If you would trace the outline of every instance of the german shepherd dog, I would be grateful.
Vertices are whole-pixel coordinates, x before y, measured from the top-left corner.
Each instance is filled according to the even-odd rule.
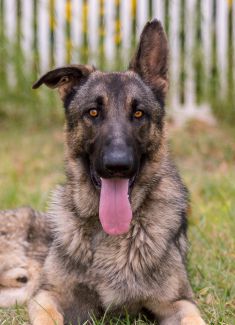
[[[140,38],[139,46],[126,72],[103,73],[88,65],[72,65],[55,69],[45,74],[32,87],[37,88],[44,84],[51,88],[57,88],[65,108],[66,124],[66,184],[55,191],[49,218],[53,235],[53,241],[45,262],[40,284],[29,304],[30,321],[33,325],[74,324],[89,322],[91,316],[99,317],[105,310],[119,315],[126,311],[130,314],[135,314],[144,308],[152,313],[161,325],[205,325],[194,302],[185,266],[187,245],[186,234],[186,216],[188,208],[188,194],[168,153],[166,142],[164,122],[164,102],[168,86],[167,71],[168,46],[165,34],[159,21],[155,20],[146,24]]]

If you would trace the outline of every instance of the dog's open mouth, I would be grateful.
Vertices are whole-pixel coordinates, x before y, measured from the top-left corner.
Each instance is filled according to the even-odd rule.
[[[132,217],[132,211],[130,202],[129,197],[130,192],[135,180],[135,176],[129,179],[127,178],[100,178],[97,173],[93,170],[91,170],[91,178],[96,188],[100,190],[99,217],[104,231],[110,235],[120,235],[128,232],[130,225]]]
[[[101,178],[96,172],[93,168],[90,168],[90,174],[93,185],[99,190],[101,190],[102,182],[101,183]],[[128,180],[128,193],[130,196],[130,193],[133,187],[137,174],[136,174],[129,179]]]

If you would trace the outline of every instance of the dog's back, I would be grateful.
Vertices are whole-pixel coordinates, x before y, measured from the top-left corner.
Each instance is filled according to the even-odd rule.
[[[40,213],[28,207],[24,207],[13,210],[0,211],[0,306],[4,307],[9,306],[15,303],[23,303],[29,299],[34,289],[38,283],[38,278],[49,247],[50,237],[48,229],[46,225],[46,214]]]

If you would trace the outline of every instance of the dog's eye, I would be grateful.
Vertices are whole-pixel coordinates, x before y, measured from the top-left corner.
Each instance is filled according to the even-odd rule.
[[[89,115],[92,117],[97,117],[99,113],[98,110],[94,109],[90,109],[92,110],[89,110]]]
[[[138,110],[134,112],[134,117],[138,119],[142,117],[143,117],[144,113],[143,111],[139,110]]]

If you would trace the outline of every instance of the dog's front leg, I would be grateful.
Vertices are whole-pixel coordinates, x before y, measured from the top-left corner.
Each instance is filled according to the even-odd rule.
[[[160,325],[206,325],[206,324],[201,317],[198,309],[195,304],[188,300],[179,300],[175,302],[169,303],[162,303],[156,302],[152,300],[147,303],[146,308],[153,312],[160,321]]]
[[[50,292],[45,290],[41,290],[35,297],[33,297],[29,303],[29,312],[30,320],[32,325],[62,325],[64,324],[63,317],[62,313],[60,311],[60,307],[56,300],[56,299]]]

